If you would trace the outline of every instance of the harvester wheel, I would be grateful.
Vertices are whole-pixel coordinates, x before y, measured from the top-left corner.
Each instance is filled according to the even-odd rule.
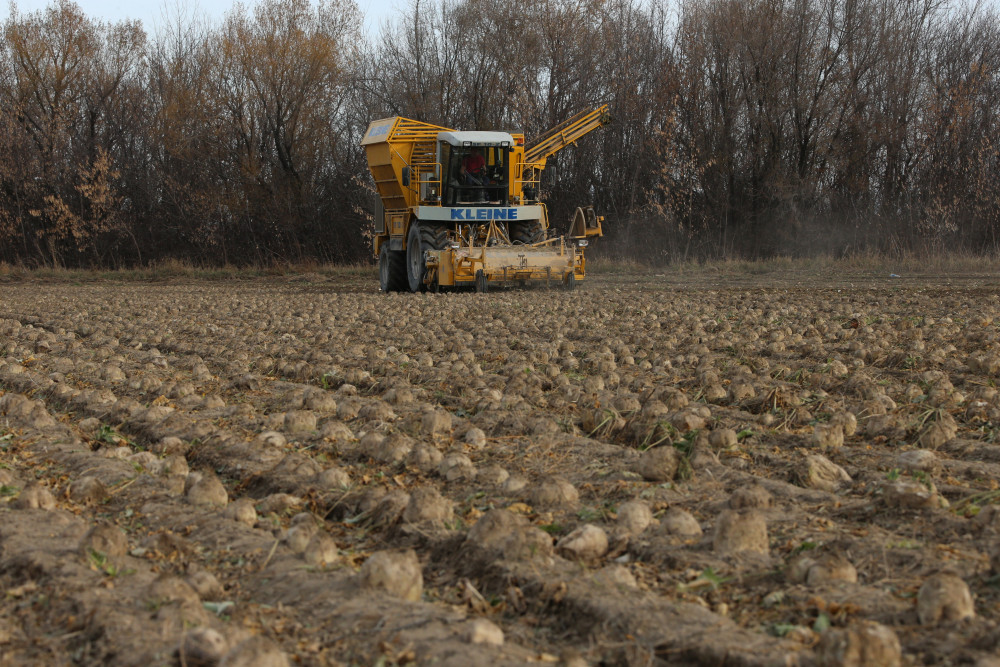
[[[569,291],[573,291],[576,286],[576,280],[575,275],[572,271],[564,278],[563,284],[564,288]]]
[[[479,293],[486,293],[488,290],[488,281],[486,276],[482,269],[476,270],[475,279],[475,291]]]
[[[407,238],[406,261],[406,271],[408,282],[408,286],[411,292],[425,291],[426,287],[423,282],[426,270],[419,223],[414,222],[410,226]]]
[[[518,221],[509,223],[509,234],[511,243],[518,243],[528,245],[536,243],[544,240],[544,232],[540,220],[527,220],[525,221]]]
[[[448,247],[448,227],[441,225],[434,225],[426,223],[421,223],[420,227],[421,241],[425,249],[429,249],[442,250]]]
[[[406,277],[405,252],[390,250],[388,243],[384,243],[380,250],[378,267],[379,271],[380,287],[382,292],[396,292],[405,290],[407,286]]]
[[[405,253],[406,275],[410,292],[426,291],[427,287],[424,282],[426,271],[426,265],[424,254],[426,250],[442,250],[448,246],[448,230],[446,226],[434,225],[415,221],[411,223],[407,238],[407,249]]]

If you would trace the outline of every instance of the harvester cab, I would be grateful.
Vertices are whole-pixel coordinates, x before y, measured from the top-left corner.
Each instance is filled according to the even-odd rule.
[[[458,131],[396,116],[371,123],[362,141],[381,205],[375,210],[374,250],[379,263],[380,286],[383,292],[470,286],[485,292],[491,283],[558,282],[570,289],[585,276],[584,250],[590,238],[602,235],[601,218],[589,207],[579,207],[567,235],[550,234],[547,209],[539,199],[539,178],[548,157],[610,120],[604,106],[574,116],[526,147],[523,135],[503,132]]]
[[[507,206],[509,202],[510,166],[510,153],[515,139],[508,133],[490,132],[440,132],[438,136],[439,159],[448,178],[442,184],[442,196],[448,206],[465,203],[481,203],[488,202],[494,205]]]

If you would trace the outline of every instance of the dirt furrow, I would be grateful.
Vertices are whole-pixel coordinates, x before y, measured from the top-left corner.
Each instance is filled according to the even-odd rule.
[[[537,290],[497,292],[486,299],[464,294],[382,296],[354,283],[8,285],[0,313],[0,579],[9,600],[0,617],[0,647],[20,661],[107,664],[230,662],[247,652],[310,664],[440,662],[447,664],[813,664],[841,665],[986,660],[995,647],[1000,529],[994,441],[1000,420],[997,306],[982,284],[832,287],[681,285],[650,278],[590,285],[573,297]]]

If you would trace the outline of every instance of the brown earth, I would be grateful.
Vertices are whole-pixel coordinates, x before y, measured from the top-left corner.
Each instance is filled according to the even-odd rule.
[[[368,274],[225,281],[14,281],[0,289],[0,664],[170,665],[409,664],[997,665],[1000,598],[1000,410],[1000,280],[994,275],[889,278],[827,266],[818,271],[595,275],[573,293],[536,289],[446,294],[380,295]]]

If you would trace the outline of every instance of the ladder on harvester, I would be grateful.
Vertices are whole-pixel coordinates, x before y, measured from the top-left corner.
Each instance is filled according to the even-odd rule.
[[[414,143],[409,162],[411,170],[410,188],[418,195],[419,200],[426,200],[439,196],[441,184],[441,177],[440,170],[437,160],[437,145],[435,140],[425,140]]]

